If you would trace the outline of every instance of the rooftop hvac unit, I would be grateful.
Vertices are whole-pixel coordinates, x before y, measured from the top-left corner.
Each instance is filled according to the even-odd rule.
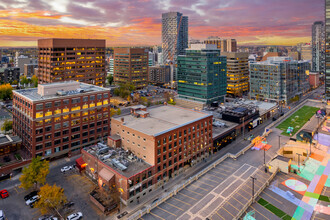
[[[67,95],[67,91],[62,90],[58,90],[56,93],[57,95],[62,96]]]

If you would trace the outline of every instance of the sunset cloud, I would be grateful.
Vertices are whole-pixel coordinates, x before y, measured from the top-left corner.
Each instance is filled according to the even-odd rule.
[[[107,39],[107,46],[140,45],[153,45],[161,43],[161,14],[170,11],[178,11],[189,17],[189,38],[202,40],[210,36],[229,37],[237,39],[239,44],[270,44],[293,45],[300,42],[309,42],[311,38],[311,25],[318,20],[324,20],[324,0],[279,0],[275,1],[265,0],[131,0],[58,0],[54,1],[44,0],[0,0],[0,46],[37,46],[37,39],[54,37],[63,38],[96,38]]]

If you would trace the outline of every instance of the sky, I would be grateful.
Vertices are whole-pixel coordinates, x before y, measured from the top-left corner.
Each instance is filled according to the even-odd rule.
[[[0,47],[18,47],[37,46],[37,39],[46,38],[87,38],[106,39],[107,46],[128,46],[161,45],[161,13],[173,11],[178,11],[189,17],[189,39],[205,39],[209,36],[218,36],[222,38],[236,38],[239,45],[294,45],[301,42],[311,42],[311,25],[318,20],[324,20],[324,0],[0,0]]]

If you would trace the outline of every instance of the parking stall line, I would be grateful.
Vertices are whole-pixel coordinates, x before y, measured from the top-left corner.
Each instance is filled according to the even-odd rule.
[[[217,187],[212,185],[211,185],[204,182],[199,179],[196,181],[199,181],[203,184],[207,185],[213,188]]]
[[[241,189],[247,193],[250,194],[252,193],[247,191],[242,187]],[[253,188],[251,188],[247,185],[251,190]]]
[[[182,195],[188,198],[192,199],[196,201],[198,201],[198,200],[192,197],[186,195],[181,192],[180,192],[177,194]]]
[[[185,188],[185,189],[198,195],[203,196],[203,194],[198,193],[188,189],[189,188]]]
[[[206,173],[209,175],[217,178],[223,180],[223,178],[213,175],[209,173]]]
[[[232,171],[227,170],[221,167],[214,168],[217,170],[221,170],[228,173],[232,173]],[[213,170],[214,170],[214,169],[213,168]]]
[[[222,208],[223,209],[227,212],[233,217],[236,217],[232,214],[226,209],[222,206],[217,212]]]
[[[231,171],[231,169],[234,170],[233,167],[227,166],[229,165],[221,164],[219,165],[224,166],[230,169]]]
[[[192,205],[188,203],[174,197],[171,198],[179,201],[189,206],[193,206]]]
[[[257,176],[257,179],[260,178],[266,181],[267,181],[267,178],[263,176],[257,172],[257,173],[254,174]]]
[[[225,220],[217,211],[216,214],[224,220]]]
[[[150,211],[149,213],[154,216],[160,219],[165,220],[165,219],[155,214]]]
[[[184,210],[176,206],[175,206],[172,204],[166,201],[164,201],[164,203],[169,205],[173,207],[182,211],[184,211]]]
[[[246,200],[248,201],[250,199],[248,199],[242,195],[237,191],[236,193],[238,194]]]
[[[244,206],[244,204],[243,204],[238,200],[234,197],[234,195],[231,197],[234,199],[239,203]]]
[[[221,175],[227,175],[224,177],[228,177],[230,175],[222,172],[220,172],[214,169],[212,170],[211,171]]]
[[[240,210],[238,209],[229,202],[229,200],[226,202],[231,206],[238,211]]]
[[[257,210],[252,206],[250,206],[253,210],[261,215],[266,219],[269,220],[269,218],[268,218],[260,212]]]
[[[156,207],[163,211],[176,217],[176,215],[164,209],[159,206]]]
[[[202,188],[194,184],[190,184],[193,186],[208,192],[209,190]]]
[[[284,202],[280,201],[269,194],[267,192],[263,191],[262,193],[264,193],[268,196],[276,201],[281,204],[284,204],[282,203]]]
[[[204,176],[204,178],[208,180],[216,183],[218,184],[221,183],[214,180],[208,178]],[[203,178],[203,177],[202,176],[202,178]]]
[[[273,215],[275,214],[273,213],[266,208],[267,207],[261,206],[257,201],[256,204],[266,210]],[[263,214],[258,211],[258,212],[264,216],[266,218]],[[259,198],[260,198],[260,197],[259,196]]]

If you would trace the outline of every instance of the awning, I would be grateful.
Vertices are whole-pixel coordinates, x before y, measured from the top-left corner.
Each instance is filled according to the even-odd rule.
[[[76,165],[81,168],[83,168],[85,163],[82,157],[81,157],[77,159],[76,160]]]
[[[114,177],[114,174],[110,171],[104,168],[99,172],[99,175],[100,177],[108,182]]]

